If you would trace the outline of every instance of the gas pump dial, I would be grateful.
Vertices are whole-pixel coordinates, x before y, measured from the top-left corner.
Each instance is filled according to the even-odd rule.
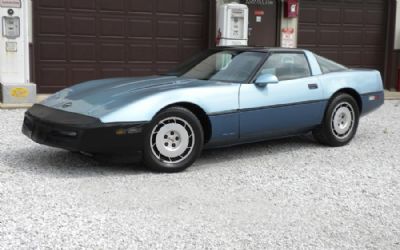
[[[9,39],[15,39],[19,37],[20,37],[20,18],[18,17],[3,17],[3,37],[5,37]]]

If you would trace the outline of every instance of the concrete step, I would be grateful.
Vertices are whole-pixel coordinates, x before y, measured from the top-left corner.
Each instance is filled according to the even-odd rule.
[[[400,92],[389,91],[385,91],[385,100],[400,100]]]
[[[31,104],[5,104],[0,102],[0,109],[26,109],[31,107],[33,105]],[[51,95],[47,94],[38,94],[36,97],[36,103],[38,103],[42,101]]]

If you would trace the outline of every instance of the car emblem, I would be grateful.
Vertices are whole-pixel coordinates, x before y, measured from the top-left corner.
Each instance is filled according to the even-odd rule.
[[[64,107],[64,109],[72,106],[72,102],[66,102],[68,103],[64,103],[62,106],[63,109]]]

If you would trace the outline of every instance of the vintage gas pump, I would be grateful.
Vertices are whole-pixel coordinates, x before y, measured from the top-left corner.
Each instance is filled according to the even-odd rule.
[[[217,31],[216,40],[217,46],[236,46],[240,45],[247,46],[248,42],[248,9],[247,5],[234,3],[227,4],[221,5],[217,14]]]
[[[27,0],[0,0],[0,19],[1,23],[0,42],[0,77],[2,101],[5,104],[10,104],[33,103],[36,96],[36,86],[29,83],[29,54],[27,6]]]

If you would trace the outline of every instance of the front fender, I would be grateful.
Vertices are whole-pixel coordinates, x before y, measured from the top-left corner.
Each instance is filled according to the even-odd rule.
[[[240,84],[216,84],[212,86],[200,87],[188,87],[176,89],[170,89],[155,93],[141,93],[141,97],[130,103],[110,113],[99,118],[104,123],[127,122],[150,122],[158,112],[164,108],[173,104],[182,102],[189,103],[196,105],[203,109],[207,114],[218,113],[235,110],[239,109],[238,96]]]

